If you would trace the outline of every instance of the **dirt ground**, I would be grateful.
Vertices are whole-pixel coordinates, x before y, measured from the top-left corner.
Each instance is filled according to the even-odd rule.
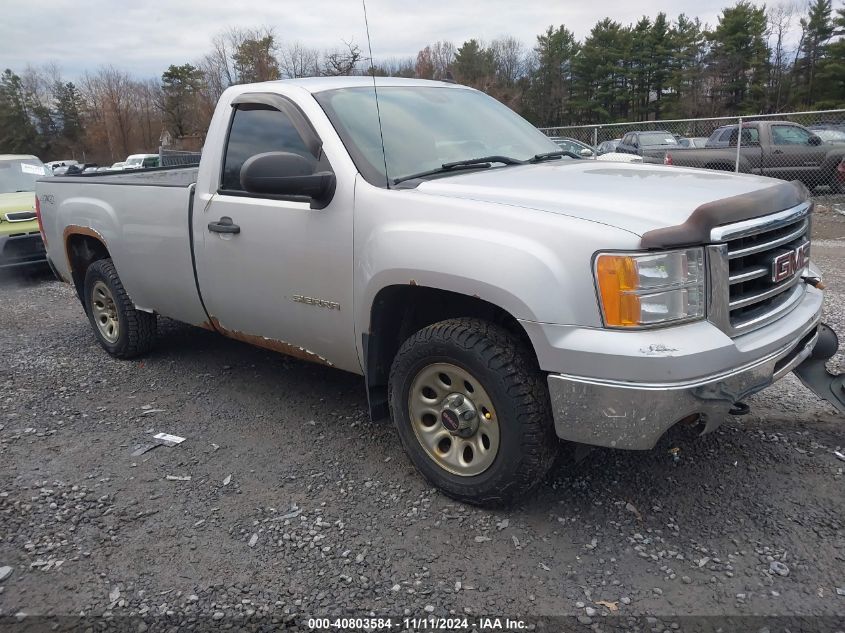
[[[833,453],[845,451],[844,422],[791,376],[749,401],[753,411],[701,439],[675,430],[650,452],[592,451],[580,463],[562,462],[535,496],[506,511],[488,511],[458,504],[429,488],[410,466],[389,422],[370,423],[361,378],[278,355],[164,319],[157,348],[142,361],[114,361],[97,346],[73,290],[43,273],[3,275],[0,292],[0,626],[39,621],[34,615],[105,617],[97,622],[131,622],[130,630],[144,632],[149,625],[126,616],[142,616],[173,627],[205,630],[213,624],[237,628],[249,622],[307,630],[309,616],[392,615],[393,630],[425,628],[401,622],[403,617],[462,616],[477,624],[479,615],[532,619],[541,616],[571,616],[565,622],[604,631],[627,616],[645,616],[642,630],[693,630],[687,616],[827,616],[832,631],[845,613],[845,463]],[[829,286],[825,320],[845,334],[845,215],[829,204],[816,214],[814,254]],[[132,451],[160,431],[186,437],[183,443],[132,456]],[[841,353],[831,364],[844,371]]]

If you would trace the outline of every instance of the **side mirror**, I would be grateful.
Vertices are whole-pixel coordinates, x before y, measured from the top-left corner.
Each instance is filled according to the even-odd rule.
[[[315,163],[298,154],[283,152],[269,152],[255,155],[245,161],[240,172],[240,181],[244,190],[250,193],[283,196],[311,198],[316,204],[312,208],[322,208],[328,204],[334,193],[336,185],[335,174],[329,171],[315,172]]]
[[[814,134],[814,135],[810,136],[810,137],[808,141],[809,145],[813,146],[817,146],[822,145],[823,141],[820,136]]]
[[[593,151],[587,148],[583,148],[580,152],[580,155],[585,157],[589,157],[594,155]]]

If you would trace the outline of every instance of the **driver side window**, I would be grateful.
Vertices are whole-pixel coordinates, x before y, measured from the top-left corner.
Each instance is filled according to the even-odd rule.
[[[772,127],[773,144],[778,145],[810,145],[811,134],[807,131],[798,127],[782,125],[777,125]]]
[[[272,107],[261,104],[240,104],[234,112],[224,157],[221,189],[229,191],[243,191],[240,181],[240,171],[245,161],[254,155],[267,152],[287,152],[301,155],[316,165],[317,161],[307,148],[301,137],[286,114]]]

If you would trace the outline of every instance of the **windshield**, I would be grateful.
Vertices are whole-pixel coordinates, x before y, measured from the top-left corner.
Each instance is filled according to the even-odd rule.
[[[639,138],[640,146],[678,146],[678,142],[669,132],[653,132],[651,133],[640,133]]]
[[[129,158],[125,163],[126,166],[138,166],[142,165],[144,158],[142,157],[137,157],[133,158]]]
[[[315,98],[324,109],[364,178],[374,185],[384,187],[388,176],[391,181],[440,167],[444,164],[493,155],[505,156],[521,160],[528,160],[539,154],[560,150],[557,145],[533,126],[504,105],[482,93],[467,89],[436,87],[383,87],[378,89],[379,107],[383,131],[385,152],[383,156],[374,93],[371,86],[331,90],[315,94]]]
[[[51,174],[38,159],[4,160],[0,160],[0,194],[19,192],[34,192],[36,179],[44,177]]]

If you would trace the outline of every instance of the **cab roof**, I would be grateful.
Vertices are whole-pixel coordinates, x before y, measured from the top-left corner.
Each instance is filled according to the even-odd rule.
[[[336,77],[316,77],[270,81],[263,84],[283,84],[300,87],[312,93],[316,93],[329,90],[345,88],[368,87],[373,87],[373,76],[338,76]],[[396,87],[431,87],[467,89],[471,88],[450,82],[429,80],[392,77],[375,77],[375,84],[377,88]],[[256,87],[262,84],[248,84],[240,87]]]

